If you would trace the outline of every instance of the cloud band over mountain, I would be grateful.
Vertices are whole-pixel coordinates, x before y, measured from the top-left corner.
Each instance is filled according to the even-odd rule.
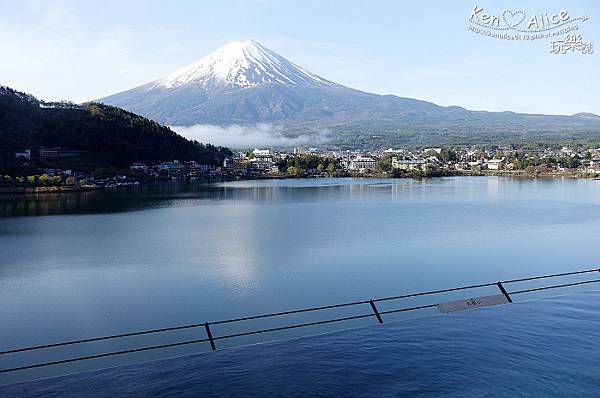
[[[286,147],[320,145],[331,141],[331,134],[329,130],[324,129],[312,134],[303,134],[292,137],[283,136],[283,127],[265,123],[248,126],[240,125],[231,125],[226,127],[214,125],[199,124],[191,126],[172,126],[171,128],[178,133],[186,138],[204,143],[209,142],[215,145],[225,146],[232,148],[241,149],[263,147]]]

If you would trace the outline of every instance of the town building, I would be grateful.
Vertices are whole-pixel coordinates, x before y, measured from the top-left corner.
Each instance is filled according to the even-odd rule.
[[[351,160],[349,165],[349,169],[356,171],[364,172],[373,170],[375,164],[375,160],[369,157],[364,157],[359,155]]]
[[[28,160],[32,159],[31,158],[31,151],[30,149],[26,149],[20,152],[16,152],[15,155],[16,158],[25,158]]]
[[[81,155],[82,152],[78,150],[74,150],[66,149],[59,147],[39,147],[39,156],[43,158],[61,158],[72,157]]]
[[[484,165],[490,170],[499,170],[503,169],[505,161],[505,157],[501,159],[492,159],[486,160],[484,161]]]
[[[392,169],[400,170],[405,171],[424,171],[427,167],[427,161],[423,159],[401,159],[393,155],[391,165],[392,163]]]
[[[137,162],[139,163],[134,163],[130,166],[130,170],[133,171],[145,173],[147,173],[149,169],[148,165],[144,164],[146,163],[141,163]]]
[[[223,163],[223,172],[230,175],[234,173],[234,161],[232,157],[228,156],[224,158]]]
[[[278,167],[274,163],[273,161],[266,158],[257,158],[255,157],[248,162],[248,170],[254,175],[258,175],[266,173],[277,172],[279,171]]]

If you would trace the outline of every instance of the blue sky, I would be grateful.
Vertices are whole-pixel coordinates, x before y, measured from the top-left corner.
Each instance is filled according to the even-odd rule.
[[[600,113],[600,3],[592,1],[378,1],[374,2],[350,1],[225,0],[219,1],[177,0],[138,0],[68,1],[0,0],[0,84],[7,85],[48,100],[65,99],[81,102],[119,92],[158,78],[205,55],[229,41],[254,39],[294,62],[326,78],[364,91],[423,99],[443,105],[459,105],[471,109],[567,114],[583,111]],[[506,41],[480,36],[468,31],[468,17],[474,4],[493,13],[521,9],[528,13],[554,13],[566,8],[572,16],[587,15],[590,19],[578,25],[584,40],[597,46],[591,55],[572,54],[550,55],[550,40]]]

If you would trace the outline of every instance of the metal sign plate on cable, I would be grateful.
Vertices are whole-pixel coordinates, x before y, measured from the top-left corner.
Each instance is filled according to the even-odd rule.
[[[476,298],[472,298],[454,301],[451,301],[437,304],[438,310],[442,313],[447,313],[483,307],[505,304],[509,303],[506,296],[502,294],[486,296]]]

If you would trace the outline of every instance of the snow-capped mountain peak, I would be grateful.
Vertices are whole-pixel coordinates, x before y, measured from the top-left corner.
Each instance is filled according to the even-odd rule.
[[[204,87],[241,88],[251,87],[266,83],[276,83],[292,85],[338,86],[336,84],[320,77],[298,66],[256,42],[250,40],[241,42],[231,42],[195,62],[176,71],[156,81],[154,87],[175,88],[188,85]]]

